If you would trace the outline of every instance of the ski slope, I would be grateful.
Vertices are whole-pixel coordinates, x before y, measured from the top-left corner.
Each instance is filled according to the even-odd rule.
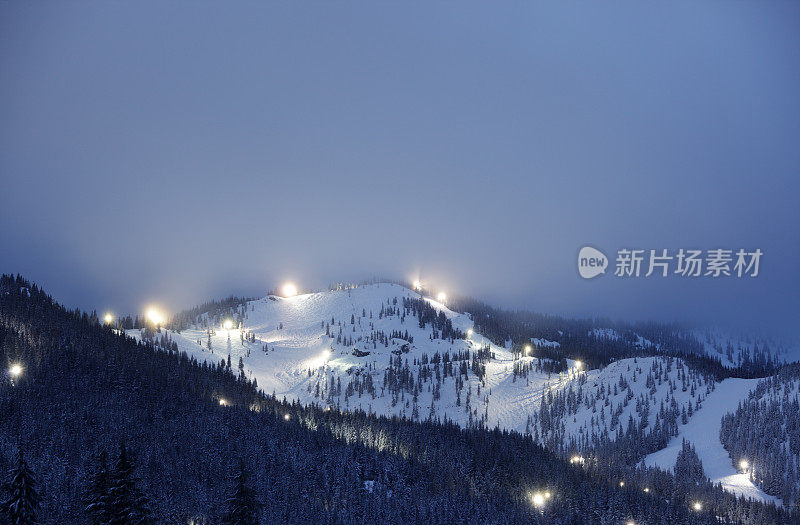
[[[259,388],[289,400],[335,406],[344,409],[362,409],[369,412],[426,419],[431,415],[466,425],[482,418],[487,426],[499,426],[524,430],[528,406],[525,401],[536,401],[551,374],[541,373],[526,383],[516,383],[511,376],[514,359],[510,350],[493,344],[476,332],[469,338],[450,341],[434,338],[431,327],[420,328],[415,316],[403,320],[401,315],[378,315],[381,310],[401,305],[403,298],[421,298],[419,293],[394,284],[373,284],[351,289],[301,295],[288,298],[269,296],[246,304],[246,316],[243,326],[227,330],[217,326],[210,336],[205,328],[193,327],[179,333],[163,330],[180,350],[201,361],[216,363],[231,356],[232,368],[236,369],[241,356],[247,378],[257,380]],[[375,396],[360,393],[350,396],[344,395],[348,382],[369,376],[375,385],[381,384],[391,359],[400,359],[418,377],[422,357],[478,350],[488,347],[494,357],[486,365],[486,375],[482,382],[472,374],[463,384],[460,401],[453,378],[445,377],[436,400],[429,384],[418,393],[416,403],[403,394],[399,400],[380,388]],[[474,327],[469,316],[451,311],[443,304],[426,297],[428,302],[452,321],[454,327],[466,332]],[[370,339],[377,332],[390,333],[395,330],[408,332],[414,343],[392,337],[385,346]],[[342,383],[342,392],[323,398],[317,394],[317,387],[330,383],[331,378]],[[342,335],[353,340],[353,345],[346,345],[327,335],[325,324],[333,320],[337,334],[341,323]],[[243,332],[253,332],[256,342],[242,341]],[[141,339],[140,330],[127,330],[128,335]],[[536,357],[517,358],[517,362],[536,362]],[[515,411],[506,410],[510,403],[520,408]],[[362,357],[354,355],[354,350],[370,354]]]
[[[673,438],[666,448],[645,457],[645,464],[672,471],[684,439],[694,444],[697,454],[702,462],[705,473],[713,482],[722,484],[723,488],[735,494],[764,501],[769,501],[781,504],[778,499],[766,494],[749,480],[748,475],[740,472],[734,466],[734,459],[738,462],[737,458],[731,459],[719,440],[722,416],[736,409],[740,401],[746,399],[751,390],[757,385],[759,379],[744,379],[730,378],[718,383],[715,390],[706,397],[702,407],[688,423],[681,428],[679,435]]]

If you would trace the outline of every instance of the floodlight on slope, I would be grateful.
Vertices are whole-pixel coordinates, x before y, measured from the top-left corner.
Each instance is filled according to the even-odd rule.
[[[282,290],[282,297],[292,297],[297,295],[298,293],[297,287],[293,283],[289,282],[283,285]]]

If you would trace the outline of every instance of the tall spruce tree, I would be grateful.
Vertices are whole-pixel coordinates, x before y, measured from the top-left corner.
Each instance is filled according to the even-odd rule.
[[[137,486],[138,481],[134,473],[134,465],[128,454],[125,445],[121,443],[119,455],[110,478],[109,497],[109,510],[111,518],[110,524],[121,525],[144,524],[150,522],[150,512],[147,499]]]
[[[8,522],[15,525],[28,525],[37,523],[37,513],[41,499],[40,495],[35,491],[35,477],[25,461],[21,447],[14,465],[9,472],[11,481],[4,486],[9,493],[9,498],[2,503],[1,510]]]
[[[108,467],[107,460],[107,455],[104,450],[100,455],[98,462],[97,469],[92,478],[86,492],[86,505],[85,510],[90,523],[97,525],[105,525],[111,523],[112,519],[110,504],[110,498],[111,474]]]
[[[227,499],[226,504],[227,511],[222,520],[224,524],[239,525],[250,525],[258,523],[258,514],[260,506],[256,499],[255,491],[248,484],[249,477],[244,462],[240,462],[239,470],[233,477],[234,490],[231,496]]]

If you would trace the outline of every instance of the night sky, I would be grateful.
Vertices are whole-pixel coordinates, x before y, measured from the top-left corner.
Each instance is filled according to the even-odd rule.
[[[447,291],[473,295],[500,306],[574,315],[729,323],[775,330],[797,327],[800,290],[800,4],[796,2],[625,4],[479,4],[379,3],[165,3],[2,2],[0,16],[0,271],[32,278],[69,306],[134,314],[151,301],[175,309],[232,293],[257,296],[288,278],[309,289],[376,276],[422,279]],[[761,249],[764,253],[758,278],[617,278],[610,273],[587,282],[577,275],[577,251],[588,243],[614,258],[618,249]]]

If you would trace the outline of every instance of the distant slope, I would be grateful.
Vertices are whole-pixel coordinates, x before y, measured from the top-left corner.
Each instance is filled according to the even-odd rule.
[[[800,499],[800,367],[795,365],[786,368],[777,376],[760,380],[755,388],[723,417],[720,434],[720,439],[726,450],[734,457],[746,458],[750,464],[749,473],[752,480],[766,492],[780,498],[788,505],[796,506]]]
[[[759,380],[731,378],[723,381],[717,385],[715,390],[709,394],[702,406],[689,423],[681,428],[678,436],[674,437],[666,448],[648,456],[644,462],[649,466],[657,466],[666,470],[672,470],[684,439],[692,443],[703,464],[706,475],[714,482],[722,483],[723,488],[733,493],[766,501],[781,503],[778,499],[766,494],[751,482],[748,475],[737,469],[735,465],[741,458],[732,459],[721,443],[719,437],[722,417],[727,413],[735,410],[738,404],[747,398],[749,393],[756,385]]]
[[[719,329],[708,329],[704,330],[694,330],[693,335],[702,343],[704,352],[708,355],[721,361],[724,366],[731,367],[738,367],[743,361],[764,360],[772,360],[782,363],[788,363],[800,361],[800,345],[796,342],[786,341],[771,337],[758,337],[751,335],[735,335]]]

